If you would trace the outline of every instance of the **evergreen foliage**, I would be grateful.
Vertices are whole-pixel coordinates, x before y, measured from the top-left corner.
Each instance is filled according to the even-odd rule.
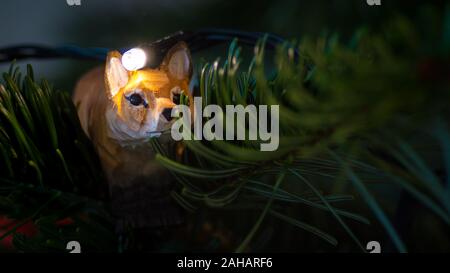
[[[316,41],[304,40],[282,44],[276,51],[273,70],[265,61],[268,56],[262,39],[255,47],[255,54],[249,67],[241,67],[241,49],[237,40],[231,43],[227,58],[222,62],[206,63],[199,70],[199,89],[205,104],[280,105],[280,148],[273,152],[260,152],[258,141],[183,141],[185,148],[182,159],[163,149],[156,138],[148,141],[158,153],[157,160],[171,171],[178,183],[171,195],[188,211],[192,222],[205,222],[223,216],[216,224],[234,230],[233,249],[237,252],[265,250],[273,238],[283,237],[281,230],[290,231],[290,240],[301,240],[295,231],[303,230],[330,244],[332,249],[311,242],[309,251],[348,249],[365,251],[366,242],[371,240],[368,230],[379,236],[386,236],[392,243],[391,251],[407,252],[411,245],[412,229],[405,229],[405,223],[413,223],[420,233],[426,230],[435,234],[433,246],[441,250],[448,250],[448,233],[450,222],[450,161],[449,102],[450,13],[441,14],[433,10],[422,18],[434,18],[433,28],[423,28],[402,17],[397,17],[376,31],[361,27],[349,41],[341,41],[338,34],[326,35]],[[14,246],[20,251],[64,250],[63,242],[79,238],[90,244],[84,248],[93,251],[123,251],[114,234],[105,196],[104,182],[97,159],[90,144],[81,131],[74,107],[67,93],[55,90],[45,81],[37,84],[30,66],[24,79],[14,65],[11,70],[3,75],[3,82],[0,88],[0,214],[20,221],[1,236],[1,240],[14,233]],[[39,231],[38,236],[28,237],[15,231],[31,220]],[[199,248],[204,251],[219,249],[216,243],[210,242]],[[193,249],[187,244],[183,246],[167,246],[164,251]],[[73,224],[60,226],[57,220],[72,218]],[[411,216],[411,207],[403,208],[405,200],[414,204],[415,214]],[[274,219],[290,226],[272,225]]]

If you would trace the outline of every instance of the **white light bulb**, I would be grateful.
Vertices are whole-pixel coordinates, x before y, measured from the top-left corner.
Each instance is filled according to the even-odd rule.
[[[140,69],[144,67],[147,59],[145,51],[139,48],[134,48],[125,52],[122,57],[121,62],[122,60],[122,65],[129,71],[134,71]]]

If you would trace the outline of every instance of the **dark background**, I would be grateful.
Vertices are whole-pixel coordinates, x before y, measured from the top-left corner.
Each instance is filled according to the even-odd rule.
[[[228,0],[81,0],[81,6],[69,6],[65,0],[2,0],[0,8],[0,47],[26,43],[36,43],[54,46],[67,45],[74,45],[86,47],[97,47],[116,48],[129,47],[157,39],[181,29],[190,30],[207,27],[231,28],[250,31],[272,32],[290,39],[300,39],[305,36],[314,37],[325,31],[339,33],[343,38],[347,37],[358,27],[363,25],[376,26],[384,23],[385,19],[396,13],[414,14],[417,3],[426,1],[392,1],[382,0],[382,6],[369,6],[365,0],[248,0],[244,1]],[[68,60],[33,61],[27,60],[20,63],[32,63],[39,77],[45,77],[59,88],[70,91],[81,74],[97,63]],[[222,50],[205,56],[217,56],[226,52]],[[10,64],[0,64],[0,70],[4,71]],[[431,1],[435,4],[442,1]]]

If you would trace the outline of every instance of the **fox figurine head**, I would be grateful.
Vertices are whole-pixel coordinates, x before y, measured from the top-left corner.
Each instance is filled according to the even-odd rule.
[[[192,95],[189,91],[189,84],[192,74],[192,62],[190,52],[185,42],[179,42],[170,49],[164,58],[159,68],[154,69],[146,68],[135,71],[126,70],[121,61],[122,55],[117,51],[113,51],[108,54],[105,70],[105,89],[111,105],[106,112],[107,121],[109,125],[111,137],[123,143],[132,143],[144,141],[153,136],[159,136],[161,132],[169,129],[171,125],[171,109],[180,102],[180,97],[182,93],[187,96],[192,106]]]

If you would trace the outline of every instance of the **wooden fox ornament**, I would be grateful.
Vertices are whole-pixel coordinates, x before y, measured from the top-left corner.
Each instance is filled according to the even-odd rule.
[[[121,230],[128,226],[139,228],[176,224],[181,222],[181,211],[170,198],[172,179],[169,173],[154,160],[155,154],[148,143],[149,137],[159,137],[160,142],[169,149],[173,143],[168,132],[172,123],[169,112],[179,101],[180,94],[184,93],[192,102],[192,95],[189,91],[189,84],[192,74],[192,61],[188,46],[183,42],[179,42],[169,50],[159,68],[155,69],[146,68],[135,71],[127,71],[121,63],[121,54],[116,51],[109,52],[105,66],[96,68],[90,71],[79,80],[74,91],[73,101],[77,107],[78,115],[83,129],[95,146],[108,181],[111,196],[112,210],[117,218],[117,228]]]

